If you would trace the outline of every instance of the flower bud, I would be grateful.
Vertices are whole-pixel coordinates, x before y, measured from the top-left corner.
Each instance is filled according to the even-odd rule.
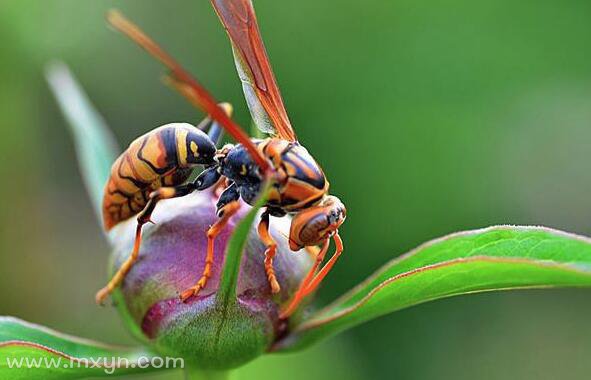
[[[205,288],[195,297],[183,302],[178,298],[181,292],[195,285],[204,269],[207,244],[206,230],[219,219],[215,215],[216,194],[206,190],[180,198],[160,201],[152,217],[156,224],[145,224],[139,258],[114,296],[118,309],[134,334],[163,355],[182,357],[191,365],[206,369],[226,369],[241,365],[265,352],[286,326],[278,317],[280,305],[285,303],[292,296],[311,265],[312,259],[306,251],[292,252],[288,246],[289,222],[288,218],[272,218],[271,233],[278,245],[273,267],[282,290],[277,294],[272,295],[263,264],[265,248],[258,238],[255,222],[251,229],[242,259],[236,290],[237,299],[229,305],[221,305],[216,296],[223,267],[226,246],[236,224],[250,209],[244,203],[238,214],[233,217],[215,241],[215,254],[211,276]],[[112,241],[115,248],[112,258],[111,273],[115,272],[129,255],[132,249],[136,222],[133,218],[116,226],[111,232]]]

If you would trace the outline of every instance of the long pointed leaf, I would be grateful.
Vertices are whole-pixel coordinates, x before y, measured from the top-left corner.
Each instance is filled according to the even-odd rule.
[[[139,349],[109,346],[104,344],[67,335],[54,331],[45,327],[33,324],[11,317],[0,317],[0,379],[10,379],[14,380],[25,379],[29,380],[42,379],[69,379],[124,375],[132,373],[145,373],[156,369],[149,365],[153,357],[152,353]]]
[[[101,225],[102,225],[101,207],[104,187],[109,176],[111,167],[120,151],[109,129],[103,119],[94,108],[86,95],[66,65],[58,61],[49,65],[46,70],[46,78],[62,112],[67,121],[74,140],[80,169],[84,182]]]
[[[366,280],[329,306],[321,310],[301,324],[284,340],[277,344],[276,350],[299,349],[314,342],[385,314],[428,301],[451,296],[485,291],[530,288],[561,287],[591,287],[591,239],[542,227],[525,227],[501,226],[454,234],[423,244],[414,250],[388,263]]]

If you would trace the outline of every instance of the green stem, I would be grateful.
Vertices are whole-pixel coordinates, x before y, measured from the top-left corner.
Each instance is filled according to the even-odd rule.
[[[214,371],[202,370],[191,367],[185,368],[185,380],[226,380],[229,378],[229,371]]]
[[[253,207],[249,212],[237,225],[233,232],[226,249],[226,257],[223,271],[221,277],[219,289],[216,296],[218,305],[222,305],[227,306],[236,299],[236,286],[243,254],[250,229],[259,210],[265,203],[267,199],[270,186],[269,181],[262,185],[261,195]]]

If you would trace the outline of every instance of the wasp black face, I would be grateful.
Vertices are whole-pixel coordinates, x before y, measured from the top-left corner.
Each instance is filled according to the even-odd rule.
[[[192,164],[208,164],[213,163],[213,160],[216,153],[216,147],[212,140],[209,137],[209,136],[200,130],[196,129],[189,132],[186,137],[186,149],[187,155],[186,162]]]

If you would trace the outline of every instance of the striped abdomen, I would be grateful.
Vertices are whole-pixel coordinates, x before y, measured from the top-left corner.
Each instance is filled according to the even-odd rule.
[[[103,202],[103,217],[104,227],[108,230],[121,221],[129,218],[140,212],[147,203],[151,192],[163,186],[173,186],[178,185],[186,181],[190,175],[195,165],[212,163],[217,148],[205,133],[189,124],[183,123],[174,123],[162,126],[149,132],[133,141],[130,145],[117,159],[112,166],[111,173],[105,188]]]

